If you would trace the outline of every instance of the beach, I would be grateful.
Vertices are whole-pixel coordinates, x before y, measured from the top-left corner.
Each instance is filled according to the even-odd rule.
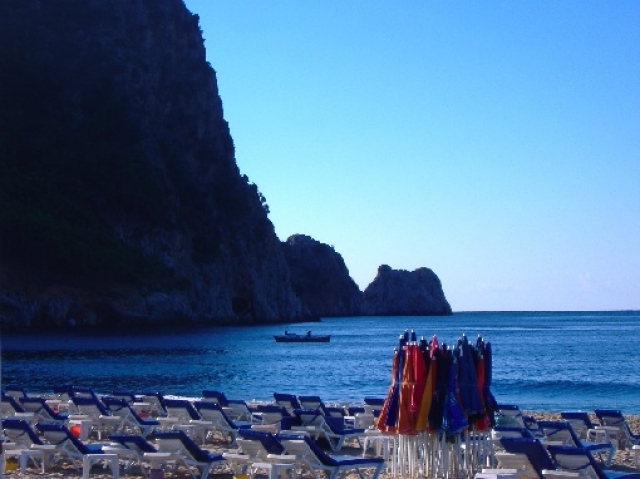
[[[4,478],[21,479],[28,477],[38,478],[47,477],[69,479],[82,477],[82,472],[67,466],[51,468],[43,474],[31,466],[25,475],[16,472],[5,471]],[[610,469],[629,472],[638,472],[635,462],[634,451],[629,449],[616,451]],[[521,411],[526,415],[532,416],[538,420],[560,420],[560,414],[554,412],[532,411]],[[233,473],[227,465],[222,465],[212,471],[208,476],[217,479],[233,479]],[[93,467],[90,475],[91,479],[107,479],[112,477],[111,472],[98,465]],[[206,449],[216,452],[226,452],[234,450],[221,442],[216,442],[205,445]],[[165,471],[165,478],[173,477],[181,479],[191,478],[189,472],[182,468],[175,471]],[[640,431],[640,416],[632,415],[624,415],[632,431]],[[345,455],[362,456],[362,450],[350,444],[342,449],[338,454]],[[121,472],[120,477],[129,478],[145,478],[143,472],[138,469],[134,469],[126,473]],[[357,472],[345,471],[340,478],[347,479],[359,479]],[[380,479],[393,479],[392,475],[384,468],[380,475]],[[312,479],[313,477],[308,471],[304,470],[301,475],[302,479]],[[261,479],[269,479],[265,474]]]

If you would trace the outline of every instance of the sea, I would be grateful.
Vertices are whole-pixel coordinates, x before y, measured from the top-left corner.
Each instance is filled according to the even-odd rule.
[[[385,397],[391,384],[392,357],[400,335],[407,331],[415,331],[417,337],[429,340],[435,335],[440,343],[454,345],[464,334],[474,344],[479,334],[492,347],[493,357],[491,391],[500,404],[514,404],[525,410],[551,411],[578,410],[592,411],[596,408],[620,409],[624,414],[640,414],[640,311],[614,312],[461,312],[445,317],[364,317],[325,318],[319,322],[241,327],[202,327],[183,330],[150,327],[145,330],[104,330],[93,332],[3,333],[0,340],[2,385],[17,384],[32,393],[51,393],[53,386],[68,384],[90,387],[99,394],[126,391],[138,394],[157,391],[169,395],[197,398],[207,389],[222,391],[231,399],[271,401],[275,392],[302,395],[318,395],[326,402],[362,403],[365,397]],[[331,335],[330,343],[275,343],[274,336],[285,331]]]

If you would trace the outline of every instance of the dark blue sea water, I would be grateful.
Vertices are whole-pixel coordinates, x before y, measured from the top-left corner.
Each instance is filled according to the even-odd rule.
[[[568,409],[592,410],[597,407],[616,408],[630,414],[640,414],[640,312],[533,312],[454,313],[451,317],[391,317],[329,318],[317,323],[287,325],[290,331],[333,335],[329,344],[276,344],[272,336],[286,329],[282,325],[235,328],[205,328],[183,332],[151,329],[143,333],[50,334],[46,335],[2,334],[2,384],[17,383],[34,392],[50,392],[53,385],[72,384],[88,386],[105,393],[115,390],[152,391],[195,397],[200,396],[203,389],[223,390],[229,398],[271,400],[273,392],[320,395],[325,401],[361,402],[365,396],[385,396],[390,383],[392,355],[400,334],[406,329],[414,329],[419,337],[437,336],[440,342],[452,344],[464,333],[473,341],[479,333],[493,348],[493,393],[499,402],[517,404],[523,409],[558,411]]]

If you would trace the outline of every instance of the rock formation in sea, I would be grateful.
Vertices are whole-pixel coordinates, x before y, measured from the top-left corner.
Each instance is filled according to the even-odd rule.
[[[179,323],[274,322],[304,319],[302,305],[292,290],[281,244],[267,215],[268,207],[256,185],[238,171],[234,154],[234,146],[217,88],[216,73],[207,62],[198,16],[189,12],[181,0],[74,0],[70,1],[14,0],[0,2],[0,151],[2,174],[0,178],[0,249],[0,319],[5,326],[20,325],[38,327],[148,321]]]
[[[286,260],[289,268],[291,281],[294,291],[310,314],[317,317],[344,316],[356,316],[362,313],[362,293],[350,275],[342,256],[330,246],[305,235],[297,234],[289,237],[283,245]]]
[[[393,269],[387,265],[381,265],[378,269],[377,277],[367,287],[364,291],[364,314],[392,316],[399,315],[452,315],[451,307],[445,297],[439,278],[431,269],[424,267],[411,271]]]

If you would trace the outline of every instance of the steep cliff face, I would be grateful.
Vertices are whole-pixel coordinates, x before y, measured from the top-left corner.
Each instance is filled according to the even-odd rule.
[[[237,168],[232,140],[217,89],[215,72],[205,60],[205,50],[197,16],[190,13],[181,0],[6,0],[0,3],[0,176],[0,322],[5,325],[93,325],[120,321],[267,322],[299,320],[303,315],[301,304],[291,289],[286,261],[259,191]]]
[[[308,236],[297,234],[289,237],[283,244],[286,260],[289,267],[292,286],[295,292],[311,315],[319,317],[340,316],[353,316],[360,315],[362,310],[362,294],[357,285],[350,276],[342,256],[330,246],[319,242]]]
[[[368,315],[393,316],[398,315],[448,315],[452,314],[451,308],[445,297],[440,281],[436,274],[428,268],[419,268],[411,272],[404,270],[394,270],[386,265],[381,265],[378,270],[377,276],[364,292],[364,312]]]

